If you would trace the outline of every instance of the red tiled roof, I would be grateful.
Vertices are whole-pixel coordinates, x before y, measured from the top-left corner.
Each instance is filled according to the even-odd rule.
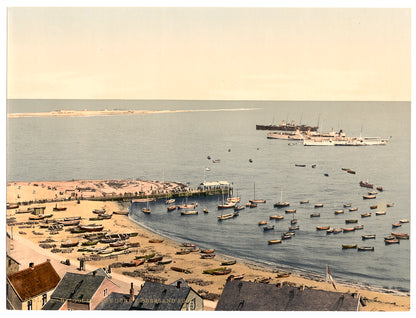
[[[49,261],[36,265],[32,268],[28,268],[15,273],[10,274],[7,278],[15,290],[22,301],[31,298],[40,294],[48,291],[56,287],[60,280],[59,275]]]

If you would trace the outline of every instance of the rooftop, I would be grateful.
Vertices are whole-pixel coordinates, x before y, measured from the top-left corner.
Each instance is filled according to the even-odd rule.
[[[54,288],[59,284],[60,278],[58,274],[54,268],[49,261],[45,262],[11,274],[7,277],[10,283],[22,301],[26,300],[41,294],[50,290]]]

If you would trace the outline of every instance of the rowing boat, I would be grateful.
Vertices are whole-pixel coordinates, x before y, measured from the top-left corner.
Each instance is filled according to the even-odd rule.
[[[342,244],[342,248],[345,249],[353,249],[357,248],[357,244]]]

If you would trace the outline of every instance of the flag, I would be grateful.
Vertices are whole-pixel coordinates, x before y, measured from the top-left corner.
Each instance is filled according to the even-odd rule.
[[[336,291],[336,288],[335,283],[333,279],[328,265],[326,265],[327,271],[326,275],[326,279],[327,281],[329,280],[332,284],[332,285]]]

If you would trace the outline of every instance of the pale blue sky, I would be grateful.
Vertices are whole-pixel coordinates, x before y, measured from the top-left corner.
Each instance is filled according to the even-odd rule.
[[[22,8],[8,9],[8,63],[7,90],[8,98],[84,98],[171,99],[337,100],[410,100],[411,61],[410,9],[318,8],[74,8]]]

